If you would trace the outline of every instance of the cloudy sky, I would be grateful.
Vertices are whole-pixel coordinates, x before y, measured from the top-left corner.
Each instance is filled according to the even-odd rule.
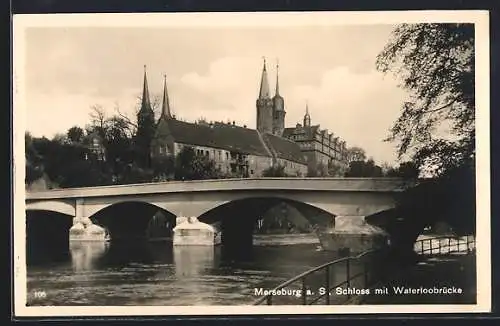
[[[178,118],[192,121],[203,116],[208,120],[234,120],[238,124],[255,128],[256,113],[255,102],[258,92],[263,56],[267,58],[271,91],[274,95],[277,57],[280,65],[280,92],[285,100],[286,126],[293,126],[303,118],[307,101],[313,124],[318,124],[346,140],[349,146],[360,146],[378,162],[395,162],[394,145],[382,142],[392,124],[397,117],[405,95],[391,75],[385,76],[375,70],[375,59],[389,39],[394,25],[321,25],[242,26],[224,27],[210,26],[122,27],[29,27],[25,33],[25,80],[26,127],[33,135],[51,137],[75,125],[82,126],[89,122],[89,114],[93,105],[101,105],[111,116],[117,106],[132,116],[142,89],[143,65],[147,67],[151,95],[161,94],[164,73],[167,77],[171,106]]]

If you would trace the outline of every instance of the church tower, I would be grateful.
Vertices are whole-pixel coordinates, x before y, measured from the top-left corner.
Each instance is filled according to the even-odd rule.
[[[309,112],[308,104],[306,102],[306,112],[303,119],[303,126],[306,127],[310,127],[311,125],[311,118]]]
[[[151,143],[154,133],[155,126],[154,113],[150,101],[147,77],[146,67],[144,64],[144,72],[143,89],[141,107],[137,115],[137,133],[135,139],[136,151],[139,165],[143,167],[150,167],[151,163]]]
[[[174,141],[169,124],[173,118],[171,111],[170,103],[167,86],[167,78],[164,74],[163,93],[161,114],[157,124],[152,143],[151,148],[153,157],[163,157],[167,155],[175,155],[175,150]]]
[[[170,108],[170,104],[167,87],[166,75],[164,75],[163,95],[162,106],[162,110],[160,119],[163,118],[167,119],[171,119],[172,117]]]
[[[263,67],[260,86],[259,96],[256,102],[257,112],[257,130],[262,133],[273,133],[273,102],[270,96],[269,86],[266,67],[266,62],[264,57]]]
[[[280,136],[282,136],[284,130],[285,118],[286,113],[284,109],[284,101],[283,97],[279,93],[279,63],[277,63],[276,68],[276,82],[275,95],[272,100],[273,102],[273,134]]]

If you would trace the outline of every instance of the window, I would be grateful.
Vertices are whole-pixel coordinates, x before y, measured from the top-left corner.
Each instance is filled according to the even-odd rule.
[[[229,152],[226,152],[226,160],[229,160]]]
[[[251,170],[250,173],[251,174],[253,175],[254,174],[254,170]]]
[[[159,154],[163,154],[163,148],[160,144],[159,149]]]

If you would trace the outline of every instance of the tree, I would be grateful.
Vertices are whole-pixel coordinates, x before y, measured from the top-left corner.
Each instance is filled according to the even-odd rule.
[[[44,171],[43,166],[43,158],[38,152],[33,144],[33,138],[30,133],[26,132],[25,135],[25,148],[26,170],[26,175],[25,179],[26,184],[30,184],[34,181],[42,177]]]
[[[362,161],[366,160],[366,154],[365,150],[359,147],[352,147],[347,149],[347,156],[348,162],[355,161]]]
[[[119,105],[115,102],[115,111],[117,115],[125,121],[126,121],[133,133],[134,134],[137,132],[138,124],[135,120],[121,110]],[[158,94],[154,94],[151,98],[151,109],[153,110],[155,122],[159,116],[161,112],[162,96]],[[137,103],[134,109],[134,116],[137,116],[141,108],[142,102],[142,93],[137,96]]]
[[[345,177],[380,177],[383,175],[381,166],[376,165],[372,158],[367,161],[353,161],[349,163],[349,167],[345,173]]]
[[[397,142],[399,160],[407,155],[414,164],[399,165],[399,173],[410,173],[416,167],[420,171],[425,170],[435,178],[428,180],[420,180],[418,185],[402,193],[395,211],[398,216],[404,218],[404,222],[399,222],[394,217],[392,226],[394,238],[393,247],[403,257],[413,250],[413,243],[424,227],[431,226],[438,221],[448,222],[456,232],[465,233],[475,232],[475,107],[474,24],[429,24],[402,24],[395,29],[389,42],[377,57],[376,68],[384,73],[393,72],[401,82],[401,87],[409,92],[411,98],[402,104],[402,112],[392,127],[387,141]]]
[[[52,139],[53,141],[58,143],[61,144],[66,144],[68,141],[69,140],[66,134],[62,133],[58,133],[54,135]]]
[[[175,161],[175,180],[192,180],[215,179],[223,178],[223,173],[217,169],[214,161],[210,160],[208,156],[197,154],[193,148],[186,145],[177,155]]]
[[[396,168],[389,168],[385,173],[386,176],[391,177],[396,177],[408,179],[414,179],[418,178],[419,174],[419,170],[417,166],[414,162],[403,162]]]
[[[72,126],[67,132],[67,137],[70,141],[74,143],[78,143],[82,142],[84,135],[84,130],[81,128],[77,126]]]
[[[323,177],[328,176],[328,170],[329,166],[325,166],[324,164],[320,163],[319,163],[314,166],[310,165],[308,165],[307,177]]]
[[[152,161],[153,176],[154,180],[159,181],[164,181],[172,179],[175,177],[175,157],[172,155],[165,156],[156,158]]]
[[[91,107],[90,119],[91,118],[91,124],[92,131],[96,131],[100,137],[105,138],[106,121],[107,121],[106,115],[102,106],[99,105],[95,105]]]
[[[328,164],[328,171],[327,175],[331,177],[340,177],[344,175],[343,169],[341,165],[339,164],[335,164],[333,160],[330,160]]]
[[[411,98],[403,104],[401,114],[391,129],[388,141],[398,141],[398,157],[409,153],[419,168],[431,168],[431,174],[438,176],[444,174],[447,170],[460,165],[465,161],[474,159],[475,123],[474,117],[475,111],[474,76],[475,71],[474,60],[474,24],[430,24],[402,24],[395,29],[389,42],[378,56],[376,63],[377,69],[385,73],[394,72],[401,81],[401,86],[410,93]],[[448,137],[443,136],[443,127],[449,124]]]
[[[285,177],[289,176],[285,173],[285,168],[283,165],[277,164],[275,165],[273,165],[263,171],[262,174],[263,177]]]

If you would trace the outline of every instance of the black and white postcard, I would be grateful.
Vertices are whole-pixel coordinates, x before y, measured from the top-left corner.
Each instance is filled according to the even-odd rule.
[[[391,12],[309,12],[14,15],[13,20],[14,260],[15,316],[79,316],[308,314],[489,312],[491,307],[489,132],[489,19],[487,11],[395,11]]]

